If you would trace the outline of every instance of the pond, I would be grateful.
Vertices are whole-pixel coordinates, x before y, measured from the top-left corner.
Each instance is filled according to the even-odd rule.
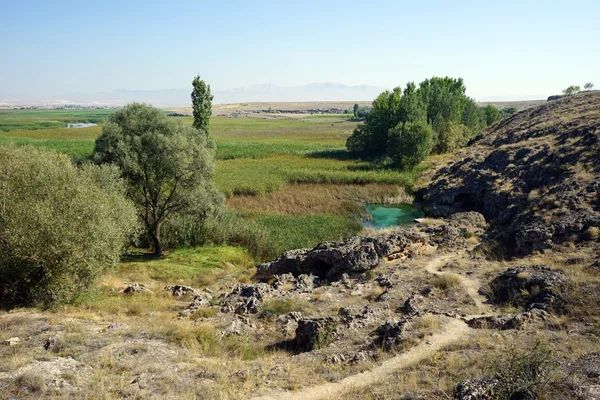
[[[415,219],[424,217],[424,214],[420,207],[409,204],[379,204],[367,203],[365,206],[369,215],[370,219],[364,221],[363,226],[378,229],[382,229],[400,225],[413,224]]]
[[[69,123],[67,127],[68,128],[85,128],[89,127],[98,126],[98,124],[92,123]]]

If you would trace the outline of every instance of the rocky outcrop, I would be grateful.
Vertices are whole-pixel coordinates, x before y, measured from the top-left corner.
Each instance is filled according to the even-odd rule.
[[[312,249],[291,250],[284,253],[278,258],[272,262],[260,265],[257,270],[257,278],[262,279],[270,279],[273,275],[290,274],[296,277],[305,274],[311,274],[330,281],[340,279],[344,273],[353,274],[366,272],[376,267],[386,260],[409,255],[413,245],[421,245],[426,242],[426,236],[415,230],[408,229],[389,234],[369,237],[354,237],[343,242],[328,242],[320,244]]]
[[[524,307],[528,310],[537,309],[547,311],[561,312],[567,303],[568,287],[567,277],[563,272],[555,270],[543,265],[533,265],[533,266],[513,268],[507,270],[499,275],[491,281],[490,286],[491,291],[490,296],[492,301],[497,304],[510,304],[515,306]]]
[[[551,102],[522,111],[494,125],[472,141],[471,145],[455,153],[454,160],[428,173],[432,179],[420,191],[432,216],[447,216],[456,211],[476,211],[482,213],[490,224],[489,238],[504,243],[506,248],[520,255],[551,248],[564,243],[575,242],[586,244],[600,240],[585,233],[600,226],[600,92],[590,92]]]
[[[262,308],[262,302],[266,294],[271,292],[273,290],[269,285],[262,283],[257,283],[259,284],[236,285],[230,293],[226,295],[222,302],[221,313],[233,312],[237,314],[257,314]]]
[[[467,324],[471,327],[477,329],[497,329],[501,330],[516,329],[521,329],[528,325],[540,322],[545,322],[551,317],[547,312],[537,309],[520,313],[512,313],[500,315],[486,316],[473,318],[467,321]]]
[[[172,295],[176,297],[189,296],[194,296],[198,294],[199,292],[198,290],[192,287],[183,285],[167,285],[164,289],[169,292],[171,292]]]
[[[392,322],[388,321],[378,327],[375,331],[375,338],[373,341],[374,346],[387,352],[394,350],[400,347],[404,341],[408,336],[407,332],[408,328],[409,319],[404,319],[398,322]]]

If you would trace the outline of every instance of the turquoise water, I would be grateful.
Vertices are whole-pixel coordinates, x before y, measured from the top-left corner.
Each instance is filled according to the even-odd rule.
[[[382,229],[395,226],[414,223],[414,219],[424,217],[422,210],[416,206],[408,204],[373,204],[367,203],[365,206],[371,219],[364,221],[363,226],[378,229]]]

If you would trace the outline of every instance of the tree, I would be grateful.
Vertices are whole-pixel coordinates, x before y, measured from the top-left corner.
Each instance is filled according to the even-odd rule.
[[[0,304],[9,306],[19,304],[47,307],[70,302],[82,291],[87,289],[110,266],[118,262],[124,246],[131,238],[138,224],[134,205],[125,198],[125,186],[116,167],[87,164],[77,169],[66,155],[47,150],[41,150],[31,147],[18,147],[3,144],[0,148],[0,256]]]
[[[496,122],[500,119],[500,111],[494,106],[490,104],[489,104],[485,107],[484,108],[484,112],[487,126],[490,126]]]
[[[580,91],[580,86],[570,85],[572,86],[570,86],[562,91],[562,93],[569,97],[572,96]]]
[[[421,120],[422,121],[401,123],[389,131],[389,142],[387,148],[387,153],[397,167],[403,170],[411,170],[426,158],[432,150],[434,133],[431,127],[425,121]]]
[[[160,256],[163,250],[160,239],[161,223],[175,215],[193,215],[200,219],[205,218],[217,211],[223,201],[221,194],[217,191],[212,180],[213,175],[215,144],[207,135],[201,135],[196,128],[171,121],[159,110],[144,104],[132,103],[110,115],[102,130],[102,134],[96,141],[94,152],[94,162],[101,164],[115,164],[119,167],[128,186],[128,196],[137,206],[139,216],[143,222],[148,236],[152,243],[155,255]]]
[[[592,90],[594,86],[595,85],[591,82],[588,82],[584,85],[584,89],[587,90]]]
[[[192,81],[193,89],[191,96],[193,112],[193,127],[209,136],[210,131],[210,118],[212,114],[212,101],[214,97],[211,94],[210,85],[207,85],[198,75]]]
[[[355,103],[353,107],[353,114],[354,118],[358,118],[358,115],[359,105]]]

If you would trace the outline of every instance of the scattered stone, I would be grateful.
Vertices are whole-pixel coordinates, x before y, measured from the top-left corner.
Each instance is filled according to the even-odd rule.
[[[44,342],[43,347],[46,351],[55,349],[59,341],[59,337],[57,336],[47,338]]]
[[[152,291],[148,289],[145,285],[137,283],[132,283],[127,285],[127,286],[123,291],[124,294],[128,294],[129,295],[139,293],[153,293]]]
[[[226,313],[233,312],[237,314],[257,314],[262,308],[262,301],[265,295],[273,290],[269,285],[262,283],[257,284],[241,285],[235,285],[232,291],[226,295],[222,302],[221,312]]]
[[[472,379],[466,380],[458,384],[454,391],[454,399],[459,400],[490,400],[494,399],[494,389],[498,384],[498,380],[491,378],[480,378],[478,379]]]
[[[191,304],[183,310],[179,312],[180,318],[188,317],[198,311],[202,307],[210,305],[213,298],[209,293],[199,292],[194,298]]]
[[[401,346],[403,341],[406,340],[408,319],[405,319],[398,322],[386,322],[378,327],[375,331],[376,338],[373,342],[374,346],[382,349],[387,352],[391,351]]]
[[[288,274],[284,274],[278,275],[276,280],[273,284],[273,287],[278,290],[282,290],[286,285],[291,287],[289,288],[295,287],[296,283],[296,278],[290,273],[286,273]]]
[[[296,330],[295,343],[298,349],[304,351],[312,351],[329,345],[336,338],[338,321],[332,317],[323,317],[319,318],[304,318],[299,320]]]
[[[408,298],[403,305],[404,306],[399,307],[398,311],[406,315],[411,316],[417,316],[420,314],[421,308],[423,304],[423,297],[418,295],[413,295]]]
[[[5,346],[13,346],[17,345],[21,343],[21,339],[17,337],[13,337],[8,339],[7,339],[3,342]]]
[[[365,362],[367,359],[366,354],[365,356],[364,352],[357,352],[350,361],[350,364],[355,364],[363,362]]]
[[[578,365],[585,374],[590,378],[600,378],[600,353],[594,352],[595,353],[590,353],[583,356],[577,361]]]
[[[172,295],[176,297],[187,296],[193,296],[197,295],[201,292],[200,291],[194,288],[189,286],[179,285],[168,285],[163,288],[167,291],[171,292]]]
[[[201,369],[196,376],[198,377],[196,378],[207,380],[215,380],[218,378],[218,374],[211,372],[207,370]]]
[[[377,278],[375,278],[375,281],[379,286],[384,287],[390,289],[394,286],[389,276],[383,274],[379,274]]]
[[[291,313],[284,314],[279,316],[276,320],[277,323],[285,325],[286,324],[291,321],[294,322],[298,322],[302,317],[301,313],[299,312],[289,312]]]
[[[346,361],[346,357],[342,354],[335,354],[331,356],[330,361],[333,364],[340,364],[345,362]]]
[[[466,321],[470,327],[478,329],[497,329],[501,330],[516,329],[522,329],[524,326],[546,321],[550,318],[550,314],[543,310],[537,309],[533,309],[533,310],[515,314],[507,314],[491,316],[476,317]]]

